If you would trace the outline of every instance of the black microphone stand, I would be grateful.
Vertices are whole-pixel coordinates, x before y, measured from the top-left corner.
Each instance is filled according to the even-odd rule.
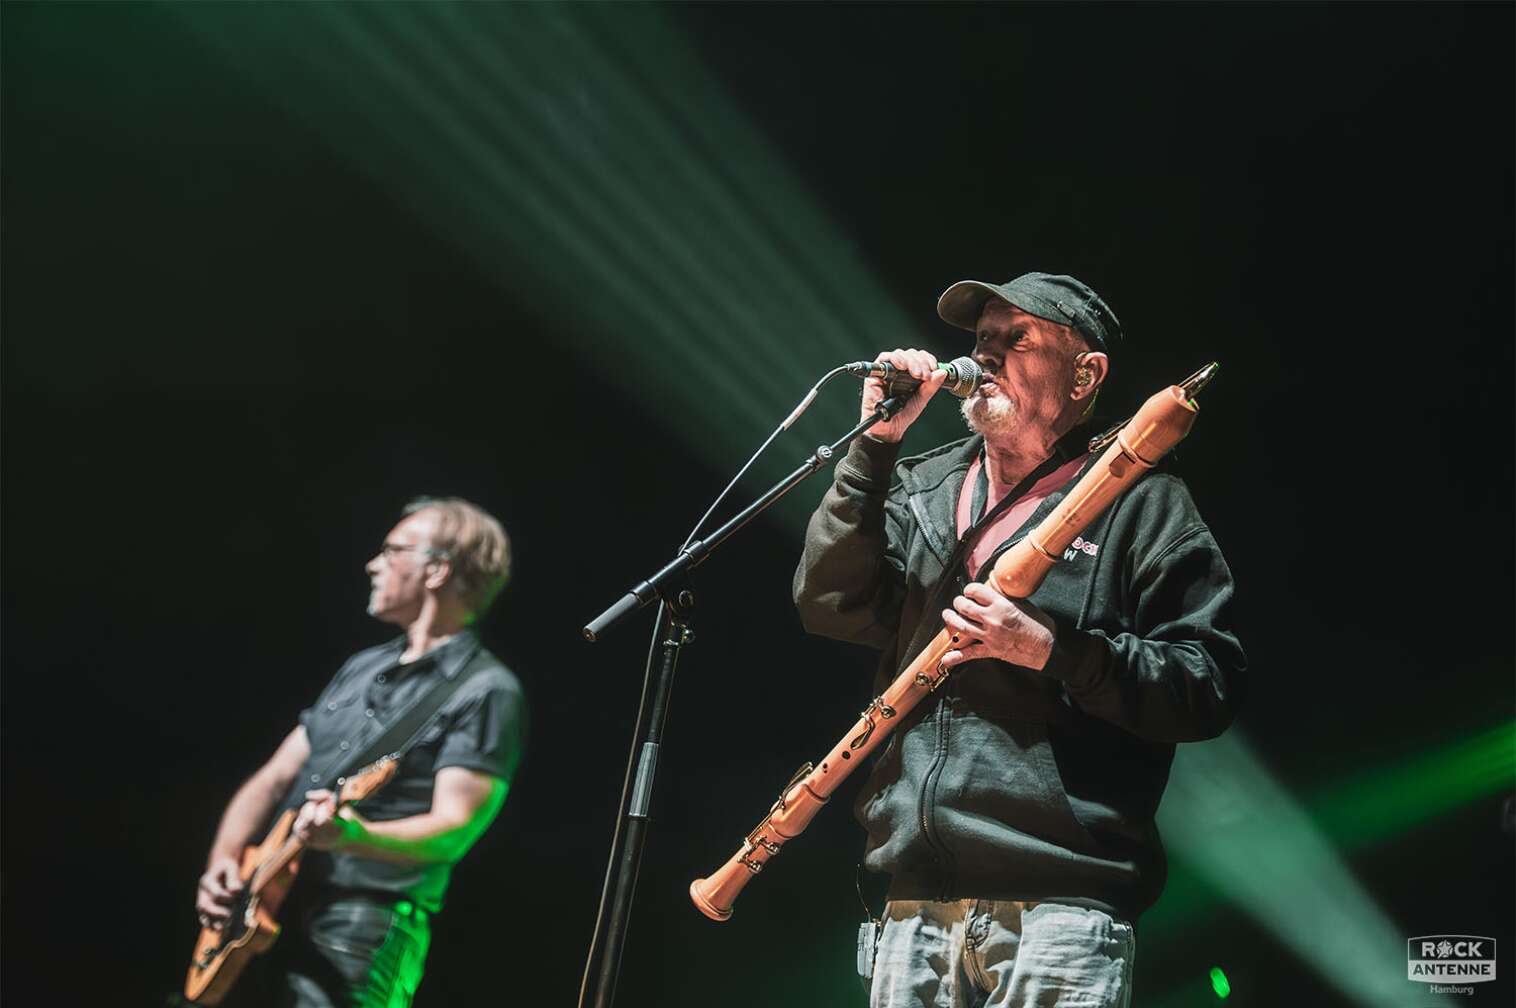
[[[837,450],[877,423],[892,418],[910,397],[906,393],[885,398],[871,414],[833,444],[820,446],[799,467],[705,539],[692,541],[671,561],[582,628],[585,638],[592,642],[619,619],[659,598],[660,604],[648,654],[643,689],[632,748],[627,765],[615,834],[578,1002],[580,1008],[611,1008],[648,825],[654,777],[666,721],[674,673],[682,647],[694,639],[690,627],[695,601],[687,575],[725,541],[790,490],[832,460]],[[652,665],[662,649],[656,678]]]

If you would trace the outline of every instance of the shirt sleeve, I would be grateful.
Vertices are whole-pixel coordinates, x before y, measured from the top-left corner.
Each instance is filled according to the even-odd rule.
[[[438,752],[434,767],[458,766],[480,771],[510,782],[519,763],[526,742],[527,714],[525,700],[519,687],[505,683],[496,683],[467,700],[454,717]]]

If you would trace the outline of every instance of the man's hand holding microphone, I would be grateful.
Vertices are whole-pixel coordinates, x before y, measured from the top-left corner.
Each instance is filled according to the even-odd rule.
[[[897,379],[909,377],[921,385],[891,420],[875,424],[865,433],[882,441],[899,442],[907,429],[920,415],[927,403],[951,378],[954,382],[954,393],[967,396],[978,383],[979,369],[970,359],[961,358],[947,365],[940,365],[934,355],[922,350],[898,348],[878,355],[877,362],[889,365],[900,373]],[[866,419],[888,395],[889,378],[871,376],[865,378],[859,419]],[[906,394],[897,389],[897,394]]]

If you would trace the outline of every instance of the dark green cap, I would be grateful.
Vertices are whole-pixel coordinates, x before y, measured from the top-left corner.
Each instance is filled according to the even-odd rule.
[[[1089,287],[1072,276],[1030,272],[999,285],[973,280],[959,281],[948,288],[938,300],[938,315],[951,325],[974,332],[984,305],[990,297],[997,297],[1030,314],[1055,323],[1070,326],[1086,338],[1092,349],[1108,353],[1112,344],[1122,337],[1120,323],[1105,301]]]

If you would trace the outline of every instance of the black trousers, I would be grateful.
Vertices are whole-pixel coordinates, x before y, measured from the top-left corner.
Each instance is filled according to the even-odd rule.
[[[409,1008],[422,975],[430,938],[428,912],[408,901],[377,894],[325,893],[303,899],[290,908],[289,927],[277,942],[276,971],[283,986],[270,1001],[286,1008]]]

